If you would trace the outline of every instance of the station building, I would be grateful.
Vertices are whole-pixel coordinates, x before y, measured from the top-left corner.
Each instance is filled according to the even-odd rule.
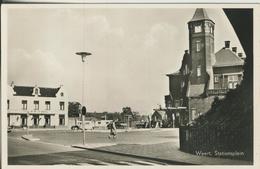
[[[215,97],[224,98],[228,91],[236,88],[240,83],[243,77],[243,72],[244,58],[242,54],[237,52],[237,47],[230,47],[230,41],[225,41],[223,47],[215,53],[214,36],[215,24],[213,20],[209,18],[205,9],[199,8],[195,11],[193,18],[188,22],[189,40],[189,50],[185,50],[180,68],[176,73],[167,74],[169,81],[169,95],[165,95],[165,101],[166,111],[174,112],[176,126],[182,125],[186,125],[190,123],[201,115],[205,113],[210,109]]]

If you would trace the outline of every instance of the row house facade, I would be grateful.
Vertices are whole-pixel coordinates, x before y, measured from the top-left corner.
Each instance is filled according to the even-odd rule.
[[[240,83],[243,77],[243,72],[244,58],[242,53],[237,53],[237,47],[230,47],[230,41],[224,41],[224,47],[219,50],[215,53],[214,40],[214,35],[215,23],[208,16],[205,9],[199,8],[195,12],[193,18],[188,22],[189,38],[189,50],[185,50],[181,66],[178,71],[167,75],[169,79],[169,95],[165,96],[166,111],[174,112],[176,125],[187,125],[206,112],[210,109],[215,97],[224,98],[228,91],[236,88]]]
[[[19,127],[28,127],[26,126],[38,128],[45,127],[43,128],[60,127],[64,127],[68,125],[68,105],[67,94],[65,91],[63,86],[56,88],[49,88],[34,86],[18,86],[13,84],[8,87],[7,113],[8,115],[8,126]]]

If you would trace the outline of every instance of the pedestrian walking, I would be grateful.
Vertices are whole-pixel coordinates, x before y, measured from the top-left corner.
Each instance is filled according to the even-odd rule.
[[[115,125],[116,120],[113,120],[110,124],[110,135],[108,137],[109,139],[113,138],[113,139],[117,137],[116,124]]]

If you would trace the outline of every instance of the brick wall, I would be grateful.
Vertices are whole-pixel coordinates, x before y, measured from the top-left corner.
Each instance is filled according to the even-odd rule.
[[[195,127],[189,127],[180,127],[179,133],[180,143],[180,150],[186,152],[191,153],[197,155],[202,155],[198,153],[206,153],[202,156],[209,156],[234,159],[239,159],[253,161],[253,154],[250,148],[250,138],[252,138],[251,132],[248,131],[252,130],[250,128],[234,129],[225,128],[221,128],[217,126]]]
[[[212,103],[214,100],[215,96],[208,96],[210,97],[202,98],[189,98],[189,105],[188,103],[189,107],[188,106],[190,114],[189,116],[190,118],[190,121],[193,120],[198,117],[198,116],[203,114],[207,112],[211,107]],[[191,110],[195,110],[195,114],[194,115],[194,111],[192,112],[193,111]]]

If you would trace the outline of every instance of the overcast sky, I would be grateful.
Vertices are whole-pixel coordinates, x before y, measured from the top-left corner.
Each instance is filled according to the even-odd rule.
[[[135,111],[146,114],[152,113],[152,109],[158,107],[158,103],[164,106],[164,96],[169,93],[168,79],[166,74],[177,71],[180,67],[184,52],[188,47],[188,32],[187,23],[193,16],[195,9],[154,8],[128,8],[123,8],[48,8],[9,8],[7,22],[8,30],[8,84],[12,81],[17,85],[49,87],[58,87],[61,83],[66,89],[69,96],[69,101],[81,101],[82,91],[82,65],[80,57],[74,54],[79,51],[87,51],[94,54],[87,59],[86,70],[86,85],[87,107],[88,111],[121,111],[122,107],[129,106]],[[206,9],[210,18],[215,22],[215,53],[222,48],[225,40],[231,40],[231,46],[238,46],[238,52],[243,51],[230,23],[221,9]]]

